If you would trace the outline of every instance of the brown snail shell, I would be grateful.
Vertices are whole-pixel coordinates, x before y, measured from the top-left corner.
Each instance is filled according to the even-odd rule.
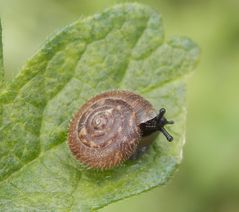
[[[100,169],[108,169],[117,166],[132,156],[142,144],[141,144],[143,134],[142,129],[148,134],[152,133],[147,126],[151,127],[152,123],[148,120],[154,120],[157,114],[154,108],[147,100],[140,96],[131,92],[115,90],[116,91],[109,91],[95,96],[84,104],[75,115],[70,124],[68,136],[68,141],[69,147],[76,159],[91,168]],[[162,127],[169,122],[163,117],[164,121],[160,126]]]

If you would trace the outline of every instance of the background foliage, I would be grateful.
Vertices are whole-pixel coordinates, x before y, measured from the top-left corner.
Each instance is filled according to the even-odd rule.
[[[187,141],[184,151],[184,160],[177,174],[165,188],[156,189],[140,195],[111,205],[101,210],[102,212],[111,211],[175,211],[190,212],[205,211],[234,212],[239,211],[239,171],[238,167],[239,159],[238,152],[239,146],[237,130],[239,123],[239,100],[238,96],[239,62],[239,2],[235,0],[143,0],[138,2],[146,3],[159,10],[164,18],[166,36],[178,34],[190,36],[202,49],[201,61],[196,73],[189,84],[187,135]],[[59,0],[24,0],[20,1],[14,0],[5,1],[0,0],[0,12],[4,29],[3,36],[6,77],[10,81],[24,62],[37,50],[47,35],[82,16],[90,15],[104,8],[123,1],[97,0],[71,0],[67,1]]]

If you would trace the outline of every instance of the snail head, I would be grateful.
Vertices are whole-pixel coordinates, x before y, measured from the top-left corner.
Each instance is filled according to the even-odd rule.
[[[174,124],[174,121],[168,121],[164,116],[166,112],[166,110],[165,108],[161,108],[158,115],[152,119],[147,121],[148,122],[142,123],[140,125],[141,131],[143,136],[146,136],[151,134],[156,131],[158,131],[162,132],[164,136],[165,136],[167,140],[171,142],[173,139],[173,138],[164,127],[166,125],[170,124]]]

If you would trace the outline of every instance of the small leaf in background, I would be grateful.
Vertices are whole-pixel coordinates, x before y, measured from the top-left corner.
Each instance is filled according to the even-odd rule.
[[[1,18],[0,20],[0,88],[4,87],[3,86],[4,71],[3,64],[3,54],[2,39],[2,33]]]
[[[0,21],[0,92],[3,87],[4,83],[4,74],[3,59],[3,53],[2,38],[2,31],[1,18]],[[2,115],[3,111],[2,104],[0,104],[0,125],[1,127]],[[1,170],[1,166],[0,168]]]
[[[0,131],[0,211],[20,211],[39,210],[54,211],[85,211],[97,209],[117,200],[137,194],[156,186],[165,184],[173,173],[182,158],[182,148],[185,141],[185,86],[184,79],[193,69],[198,59],[199,49],[190,39],[176,37],[165,42],[161,17],[156,11],[140,4],[133,3],[118,5],[99,14],[76,22],[64,29],[44,45],[34,57],[30,59],[17,77],[0,93],[0,105],[3,109]],[[71,155],[66,142],[68,124],[74,112],[90,97],[104,91],[119,88],[133,91],[145,97],[157,108],[165,107],[168,111],[167,118],[175,120],[175,124],[170,128],[170,132],[174,137],[174,142],[168,143],[164,137],[160,135],[146,154],[136,161],[128,161],[121,167],[106,171],[95,171],[82,168]]]

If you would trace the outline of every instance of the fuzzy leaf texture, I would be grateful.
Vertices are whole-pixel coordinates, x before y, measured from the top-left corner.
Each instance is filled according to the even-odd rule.
[[[102,207],[110,203],[142,192],[166,183],[182,159],[182,148],[185,141],[185,77],[192,71],[198,59],[199,49],[190,39],[177,37],[165,41],[161,17],[157,12],[146,6],[135,3],[129,3],[115,6],[91,17],[76,22],[66,27],[47,42],[26,64],[16,78],[5,86],[0,95],[1,118],[0,137],[0,211],[91,211]],[[167,118],[174,120],[175,124],[168,128],[175,140],[169,144],[161,134],[146,153],[137,161],[128,161],[120,167],[107,171],[98,171],[85,169],[72,157],[66,142],[67,130],[69,122],[73,115],[86,100],[99,93],[110,89],[124,89],[133,91],[145,97],[158,109],[164,106],[167,110]]]

